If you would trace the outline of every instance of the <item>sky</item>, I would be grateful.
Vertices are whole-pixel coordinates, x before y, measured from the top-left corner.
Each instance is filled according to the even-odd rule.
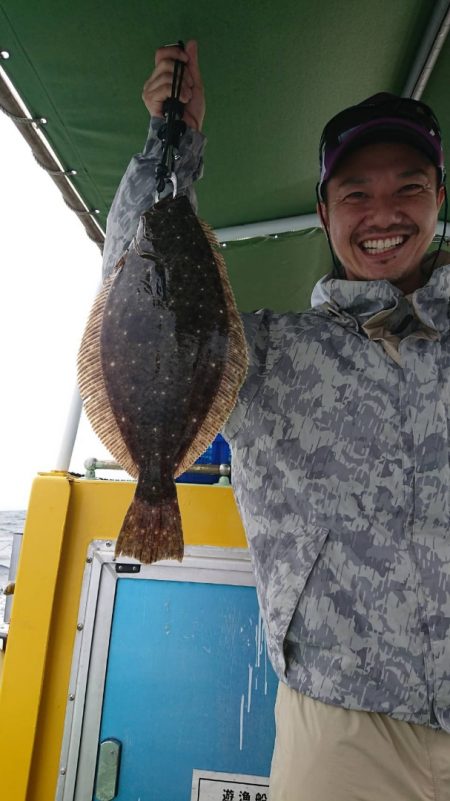
[[[0,405],[0,510],[26,509],[32,481],[38,471],[54,470],[60,449],[69,407],[76,384],[76,357],[84,326],[101,279],[101,256],[99,248],[87,236],[84,228],[74,213],[69,210],[52,180],[37,164],[28,145],[12,122],[0,111],[0,354],[1,362]],[[88,457],[111,458],[95,436],[83,414],[70,468],[76,472],[84,472],[83,461]]]

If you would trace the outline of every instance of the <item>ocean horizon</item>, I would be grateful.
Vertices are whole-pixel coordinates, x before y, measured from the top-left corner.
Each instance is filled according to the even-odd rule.
[[[10,565],[13,539],[14,534],[19,533],[23,533],[26,511],[24,510],[10,510],[0,511],[0,589],[2,590],[7,585]],[[0,623],[4,618],[4,612],[6,597],[2,592],[0,595]]]

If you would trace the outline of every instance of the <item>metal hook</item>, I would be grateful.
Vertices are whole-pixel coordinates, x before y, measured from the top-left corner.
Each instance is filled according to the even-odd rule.
[[[173,200],[177,195],[178,189],[178,185],[177,176],[173,170],[170,176],[166,180],[166,184],[172,183],[172,196]],[[161,197],[161,193],[157,191],[155,193],[155,202],[158,203]]]

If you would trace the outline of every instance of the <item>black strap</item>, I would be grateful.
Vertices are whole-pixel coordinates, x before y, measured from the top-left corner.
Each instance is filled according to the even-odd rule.
[[[182,85],[184,70],[184,63],[176,59],[174,69],[171,96],[163,102],[163,111],[166,121],[157,134],[163,143],[163,152],[161,160],[156,168],[157,190],[158,195],[164,191],[166,185],[170,180],[174,170],[175,157],[174,150],[178,149],[180,140],[186,129],[186,125],[182,120],[184,105],[179,99]],[[178,46],[184,49],[183,41],[179,41]]]

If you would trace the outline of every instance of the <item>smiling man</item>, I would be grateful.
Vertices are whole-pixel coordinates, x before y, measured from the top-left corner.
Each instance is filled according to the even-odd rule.
[[[277,732],[271,774],[271,801],[450,801],[450,255],[439,251],[427,255],[444,195],[444,161],[438,122],[427,105],[383,93],[339,113],[325,127],[320,146],[319,210],[332,250],[336,269],[317,283],[307,312],[243,314],[251,367],[224,432],[232,447],[234,491],[248,537],[271,661],[280,680],[276,708]],[[158,49],[155,68],[144,88],[143,99],[153,118],[144,151],[132,159],[110,211],[103,264],[107,277],[135,233],[139,215],[154,201],[155,169],[160,160],[163,103],[171,91],[175,58],[186,64],[182,95],[188,128],[181,142],[176,168],[179,188],[195,202],[193,183],[202,173],[204,97],[195,43],[189,41],[184,52],[176,47]]]
[[[408,293],[418,288],[424,282],[419,265],[435,233],[436,217],[444,197],[444,187],[437,185],[436,171],[431,162],[417,150],[406,144],[394,143],[378,143],[364,147],[344,160],[328,183],[327,203],[321,209],[324,222],[328,226],[336,254],[345,268],[346,277],[352,280],[386,279]]]
[[[422,260],[435,234],[437,216],[444,199],[444,162],[438,123],[431,110],[424,104],[381,93],[339,114],[329,122],[323,133],[321,143],[321,174],[318,211],[346,277],[351,280],[388,280],[407,294],[424,285]]]

